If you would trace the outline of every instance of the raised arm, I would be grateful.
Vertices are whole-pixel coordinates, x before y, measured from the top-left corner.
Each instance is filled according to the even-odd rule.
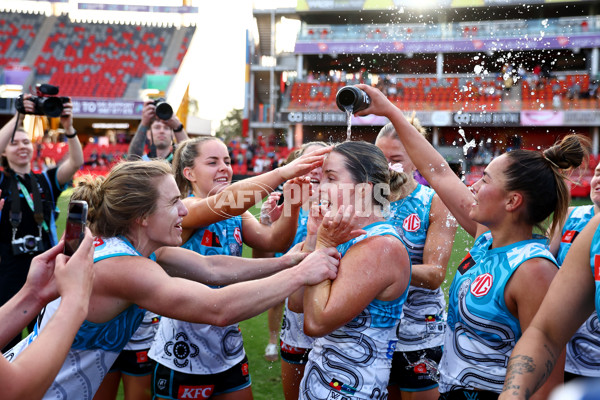
[[[130,143],[128,150],[128,156],[136,156],[140,157],[144,154],[145,144],[146,144],[147,132],[150,128],[151,123],[155,115],[155,107],[152,100],[148,100],[143,103],[141,122],[137,129],[135,134]]]
[[[67,159],[58,167],[57,174],[57,180],[60,186],[61,186],[71,181],[74,175],[84,163],[84,159],[82,147],[75,130],[73,127],[73,114],[72,112],[73,106],[70,100],[69,102],[65,103],[63,113],[60,118],[61,123],[65,131],[68,142],[69,150]]]
[[[554,278],[536,315],[516,345],[509,360],[503,392],[499,399],[529,399],[546,382],[552,371],[560,361],[559,356],[567,343],[576,331],[594,310],[595,283],[590,264],[590,244],[600,222],[600,216],[596,216],[586,226],[573,243],[561,268]]]
[[[469,217],[469,212],[474,201],[474,198],[470,190],[457,176],[440,153],[429,143],[427,139],[412,126],[404,116],[401,110],[394,105],[377,89],[370,86],[361,84],[356,86],[365,91],[371,98],[371,105],[366,109],[356,114],[363,115],[373,114],[387,117],[392,123],[410,158],[419,171],[426,179],[463,228],[473,237],[482,232],[477,223]]]
[[[12,308],[9,318],[5,318],[2,332],[3,338],[8,327],[18,326],[22,329],[47,301],[61,294],[61,302],[57,310],[35,341],[10,363],[4,357],[0,357],[0,383],[3,387],[2,399],[28,399],[41,398],[51,384],[63,363],[75,336],[88,311],[88,304],[92,288],[93,270],[93,253],[92,238],[88,231],[84,240],[77,251],[70,259],[62,254],[63,242],[33,259],[26,284],[17,296],[16,302],[9,302],[1,309]]]
[[[292,178],[304,175],[313,169],[322,165],[325,154],[329,152],[331,148],[322,148],[316,151],[298,158],[291,163],[263,174],[233,183],[219,193],[204,199],[192,197],[183,200],[188,210],[188,215],[184,218],[182,226],[187,231],[194,230],[231,217],[241,215],[252,206],[260,201],[282,183]]]
[[[422,287],[433,290],[439,288],[445,279],[447,270],[448,262],[452,252],[457,225],[456,221],[436,194],[432,202],[429,219],[430,224],[427,234],[423,256],[423,264],[417,264],[412,266],[411,279],[411,285],[417,287]]]

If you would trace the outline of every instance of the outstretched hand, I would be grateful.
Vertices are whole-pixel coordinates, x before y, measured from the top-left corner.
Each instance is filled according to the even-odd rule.
[[[282,194],[283,193],[277,192],[271,192],[268,197],[263,203],[261,207],[260,214],[260,220],[259,218],[261,224],[269,226],[280,218],[283,209],[283,205],[278,205],[279,200]]]
[[[94,273],[93,268],[94,241],[92,236],[90,230],[86,228],[86,233],[76,252],[70,258],[63,254],[59,254],[56,258],[56,264],[54,273],[57,284],[58,292],[62,298],[73,296],[81,302],[87,304],[92,291]]]
[[[331,151],[332,147],[328,146],[329,147],[324,147],[303,155],[299,157],[290,163],[278,168],[282,178],[287,180],[307,174],[315,168],[322,166],[325,156]]]
[[[56,246],[33,258],[25,285],[36,295],[41,303],[45,304],[61,296],[75,291],[84,294],[82,300],[87,300],[90,296],[84,297],[86,292],[91,292],[91,282],[93,275],[92,267],[93,263],[93,240],[90,232],[87,228],[85,238],[73,256],[69,257],[63,254],[64,243],[62,239]]]
[[[390,102],[388,98],[378,89],[369,85],[359,84],[355,86],[364,91],[368,94],[371,99],[371,104],[367,108],[356,113],[355,115],[359,116],[363,116],[372,114],[380,116],[389,116],[393,111],[398,109],[394,104]]]

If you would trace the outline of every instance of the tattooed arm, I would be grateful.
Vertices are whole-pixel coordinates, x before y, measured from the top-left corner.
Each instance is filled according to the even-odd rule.
[[[560,270],[556,275],[551,284],[538,312],[516,345],[509,361],[503,392],[500,397],[501,400],[514,399],[530,399],[537,389],[541,387],[550,375],[564,347],[580,325],[587,319],[594,310],[595,285],[590,264],[590,243],[600,221],[600,215],[592,219],[574,242]]]

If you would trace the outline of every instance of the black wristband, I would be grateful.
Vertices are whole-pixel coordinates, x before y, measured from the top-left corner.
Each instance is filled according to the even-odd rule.
[[[180,132],[182,131],[184,127],[183,124],[180,124],[178,127],[173,129],[173,132]]]
[[[76,130],[73,130],[73,133],[70,135],[66,133],[65,132],[65,136],[69,139],[74,138],[78,135],[77,134]]]

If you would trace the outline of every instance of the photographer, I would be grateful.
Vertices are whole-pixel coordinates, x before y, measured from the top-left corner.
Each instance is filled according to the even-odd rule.
[[[0,150],[3,170],[0,174],[0,183],[1,197],[6,201],[0,216],[0,305],[4,304],[21,289],[25,282],[31,261],[35,255],[39,254],[57,244],[55,221],[56,202],[62,191],[83,163],[83,151],[73,126],[72,105],[69,101],[63,104],[63,110],[60,120],[68,139],[69,151],[65,161],[58,166],[39,174],[31,173],[31,163],[35,153],[29,133],[24,130],[22,126],[24,115],[19,113],[0,129]],[[27,114],[34,114],[36,105],[31,101],[32,95],[23,94],[23,106]],[[3,348],[3,352],[16,344],[20,339],[20,334]],[[32,322],[29,327],[34,327]]]
[[[161,103],[162,98],[158,100],[148,100],[144,102],[141,122],[130,144],[128,151],[128,156],[138,156],[145,160],[152,158],[158,158],[165,159],[170,162],[173,156],[173,138],[174,136],[178,144],[189,138],[181,122],[171,110],[171,114],[170,118],[162,119],[157,115],[157,104]],[[146,143],[148,143],[150,150],[148,154],[144,155],[144,148]],[[162,116],[160,112],[158,114],[162,117],[168,117],[168,114]],[[162,105],[167,105],[163,101]]]

